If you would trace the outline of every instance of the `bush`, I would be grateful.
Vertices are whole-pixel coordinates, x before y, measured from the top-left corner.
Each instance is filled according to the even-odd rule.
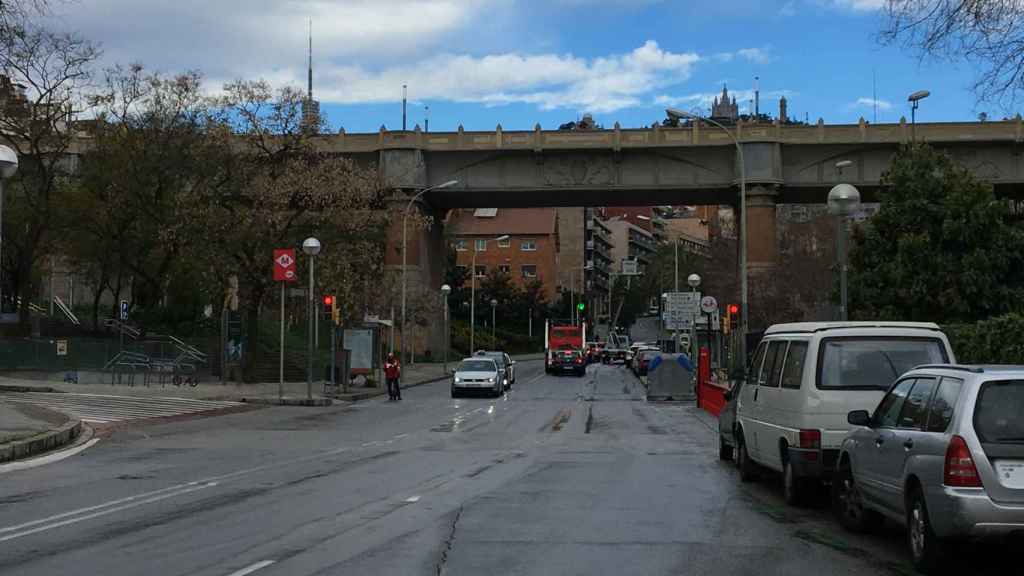
[[[1013,313],[991,318],[974,323],[954,324],[943,326],[943,329],[949,338],[958,362],[965,364],[1024,364],[1024,315]]]
[[[477,326],[474,339],[474,345],[476,349],[502,350],[511,355],[537,352],[543,349],[543,336],[535,333],[535,337],[532,342],[526,334],[505,331],[498,328],[495,334],[496,338],[492,340],[490,328]],[[451,344],[454,356],[460,354],[470,355],[469,347],[470,333],[468,323],[454,322],[452,326]]]

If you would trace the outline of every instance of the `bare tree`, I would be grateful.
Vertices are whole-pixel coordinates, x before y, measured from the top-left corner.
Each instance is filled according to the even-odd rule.
[[[76,97],[90,80],[90,67],[100,54],[94,44],[75,35],[54,32],[34,27],[17,26],[5,30],[0,47],[0,93],[0,142],[14,149],[20,158],[22,166],[5,197],[4,251],[10,280],[21,301],[20,322],[23,330],[28,327],[34,268],[53,240],[53,234],[61,225],[59,207],[68,188],[68,177],[75,169],[73,145],[76,139],[76,118],[82,107]]]
[[[887,17],[881,36],[883,42],[900,44],[916,49],[922,57],[944,60],[965,60],[979,67],[973,86],[978,101],[995,103],[1008,107],[1015,104],[1024,86],[1024,3],[1019,0],[887,0],[885,11]]]

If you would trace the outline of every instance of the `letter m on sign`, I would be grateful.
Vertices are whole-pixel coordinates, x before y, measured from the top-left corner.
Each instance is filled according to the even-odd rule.
[[[289,282],[297,281],[295,253],[295,249],[276,249],[273,254],[273,277],[274,281]]]

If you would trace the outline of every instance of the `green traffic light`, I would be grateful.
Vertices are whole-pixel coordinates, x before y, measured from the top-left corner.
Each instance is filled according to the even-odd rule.
[[[583,311],[585,307],[584,303],[578,303],[577,308],[579,309],[577,310]]]

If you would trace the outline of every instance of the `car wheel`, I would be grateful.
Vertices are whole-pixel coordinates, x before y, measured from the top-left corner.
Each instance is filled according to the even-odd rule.
[[[724,437],[719,436],[720,443],[719,452],[719,456],[720,460],[727,461],[731,461],[733,458],[733,447],[726,443]]]
[[[750,458],[742,434],[737,437],[737,452],[735,460],[740,476],[741,482],[750,482],[756,479],[757,474],[756,465]]]
[[[913,563],[917,570],[924,573],[932,573],[942,564],[943,556],[941,549],[942,544],[932,530],[925,500],[920,488],[916,488],[910,493],[907,517],[907,535]]]
[[[801,506],[806,502],[809,489],[806,479],[798,477],[792,464],[788,457],[784,462],[783,481],[783,493],[785,502],[790,505],[795,506]]]
[[[847,530],[860,533],[870,531],[882,523],[882,516],[875,511],[865,508],[862,496],[853,478],[851,467],[847,465],[840,468],[833,479],[832,486],[832,504],[833,512],[838,522]]]

